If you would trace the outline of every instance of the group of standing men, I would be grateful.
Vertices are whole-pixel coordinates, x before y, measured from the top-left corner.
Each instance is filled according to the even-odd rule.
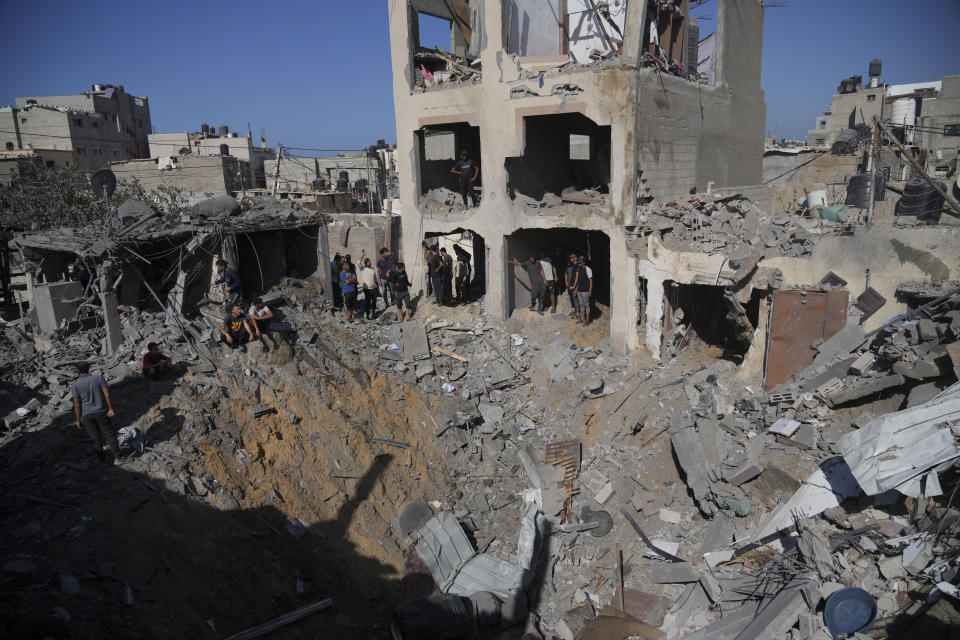
[[[361,256],[359,270],[353,263],[350,254],[343,256],[337,253],[331,262],[331,273],[333,277],[335,304],[342,303],[346,320],[351,323],[360,318],[373,319],[376,314],[377,298],[382,295],[385,309],[395,303],[401,319],[410,320],[411,312],[410,283],[404,263],[398,261],[388,248],[380,248],[380,256],[374,268],[370,258],[366,257],[364,250]],[[363,296],[363,305],[359,304],[361,292]]]
[[[469,303],[469,295],[471,272],[471,254],[457,245],[452,246],[457,256],[456,262],[445,247],[441,248],[437,245],[426,246],[426,255],[428,272],[430,277],[429,282],[437,304],[451,306]]]
[[[547,307],[551,306],[551,313],[556,313],[558,301],[565,288],[569,297],[571,306],[570,317],[576,319],[579,324],[589,325],[591,320],[594,281],[592,268],[587,265],[586,256],[570,253],[567,258],[567,266],[559,268],[545,250],[541,249],[537,255],[531,255],[525,263],[515,259],[509,260],[509,264],[523,268],[527,274],[530,282],[531,303],[529,308],[543,315]]]

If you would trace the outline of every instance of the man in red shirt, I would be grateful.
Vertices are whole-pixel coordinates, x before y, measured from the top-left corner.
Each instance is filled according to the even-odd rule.
[[[142,363],[142,372],[144,376],[152,378],[167,370],[171,364],[172,360],[161,352],[158,343],[152,342],[148,344],[148,352],[143,356]]]

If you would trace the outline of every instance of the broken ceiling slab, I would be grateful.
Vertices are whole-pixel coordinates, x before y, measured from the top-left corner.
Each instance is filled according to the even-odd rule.
[[[861,490],[843,457],[837,456],[827,460],[803,482],[801,488],[797,490],[789,500],[775,509],[764,523],[743,542],[758,542],[794,525],[794,513],[801,513],[806,517],[812,517],[832,507],[838,506],[844,499],[858,495]]]
[[[899,486],[941,464],[960,457],[953,430],[960,424],[960,383],[956,383],[933,399],[921,405],[871,419],[862,429],[845,434],[836,444],[860,486],[867,495],[876,495]]]

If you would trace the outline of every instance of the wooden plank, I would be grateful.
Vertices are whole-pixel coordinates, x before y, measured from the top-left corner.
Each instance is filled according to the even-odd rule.
[[[272,620],[230,636],[224,640],[251,640],[260,637],[312,614],[332,606],[332,600],[328,598],[325,599],[287,613]]]
[[[469,362],[469,359],[463,356],[457,354],[446,349],[438,346],[433,348],[435,351],[441,354],[462,362]]]

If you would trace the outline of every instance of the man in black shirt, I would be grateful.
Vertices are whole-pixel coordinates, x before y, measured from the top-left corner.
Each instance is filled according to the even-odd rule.
[[[469,158],[467,150],[461,150],[458,161],[451,170],[452,173],[458,176],[458,191],[462,196],[465,208],[469,210],[474,197],[473,189],[473,185],[479,174],[479,168],[473,160]]]
[[[443,262],[435,245],[428,250],[428,271],[433,291],[435,295],[436,302],[439,306],[443,304]]]
[[[537,310],[542,316],[546,293],[546,280],[539,262],[532,254],[527,261],[522,263],[516,260],[508,260],[509,264],[522,267],[527,274],[530,282],[531,301],[529,310]]]
[[[456,295],[455,302],[458,304],[465,304],[469,302],[469,284],[471,272],[470,260],[471,256],[468,252],[455,245],[455,250],[457,254],[456,273],[455,288],[456,286]]]
[[[398,312],[398,317],[402,315],[401,319],[408,321],[411,319],[411,300],[409,292],[410,286],[410,282],[403,261],[396,264],[396,269],[390,273],[389,278],[393,286]]]
[[[232,348],[244,345],[255,338],[248,321],[240,307],[235,305],[232,309],[230,314],[226,316],[220,330],[221,335],[223,336],[224,342]]]
[[[445,248],[441,248],[440,250],[443,267],[442,273],[443,277],[443,300],[444,304],[452,304],[452,288],[454,272],[454,262],[452,256],[450,256]]]

